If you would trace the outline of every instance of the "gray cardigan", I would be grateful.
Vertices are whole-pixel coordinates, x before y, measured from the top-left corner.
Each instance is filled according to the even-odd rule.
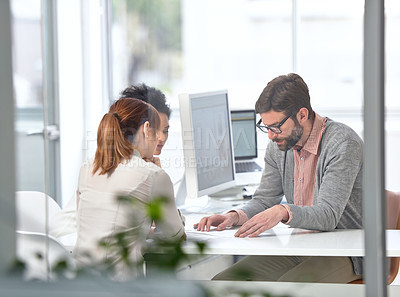
[[[312,206],[300,206],[294,205],[294,163],[293,150],[280,151],[275,143],[270,142],[267,147],[265,157],[265,166],[259,187],[254,194],[253,199],[242,208],[249,218],[264,210],[280,203],[284,195],[292,212],[293,217],[289,224],[292,227],[324,231],[330,231],[336,229],[362,229],[362,185],[363,143],[359,136],[348,126],[328,119],[326,125],[319,148],[320,152],[316,173],[316,181]],[[362,274],[362,258],[352,258],[353,267],[356,274]]]

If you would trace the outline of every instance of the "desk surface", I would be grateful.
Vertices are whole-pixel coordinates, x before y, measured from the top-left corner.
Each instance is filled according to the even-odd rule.
[[[235,229],[220,231],[213,230],[209,232],[201,232],[193,229],[193,223],[197,222],[204,215],[196,214],[186,215],[187,224],[186,229],[188,240],[184,248],[187,253],[199,253],[192,241],[202,241],[206,242],[207,246],[206,254],[233,255],[285,255],[308,256],[364,256],[364,230],[337,230],[329,232],[321,232],[295,228],[290,228],[283,224],[279,224],[274,228],[263,233],[259,236],[255,238],[234,238]],[[386,230],[387,244],[387,257],[400,256],[400,230]]]
[[[273,294],[274,296],[311,297],[321,297],[319,296],[329,297],[346,296],[359,297],[370,296],[370,294],[366,294],[366,285],[332,284],[311,283],[269,282],[221,281],[204,281],[199,283],[201,284],[213,293],[213,296],[239,296],[238,292],[247,292],[251,296],[263,296],[263,294]],[[387,287],[388,297],[400,296],[400,286],[394,286],[392,285]]]

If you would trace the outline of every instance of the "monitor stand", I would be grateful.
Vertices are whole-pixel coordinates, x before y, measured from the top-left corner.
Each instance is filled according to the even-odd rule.
[[[217,192],[208,196],[211,198],[215,198],[222,201],[236,201],[251,198],[251,194],[247,195],[246,187],[242,186],[236,186]],[[183,207],[186,203],[187,192],[185,174],[184,174],[179,185],[176,195],[175,202],[177,207]]]
[[[215,194],[209,195],[211,198],[215,198],[219,199],[223,201],[233,201],[246,199],[251,199],[257,187],[249,186],[236,186],[216,193]]]
[[[231,188],[215,193],[211,195],[199,197],[195,199],[187,199],[186,182],[185,176],[184,174],[176,192],[176,204],[177,208],[181,210],[183,214],[190,213],[222,213],[239,205],[246,202],[251,198],[254,191],[247,189],[252,187],[246,186],[235,186]]]
[[[230,201],[243,200],[244,196],[243,195],[244,187],[242,186],[234,186],[234,187],[220,191],[216,193],[209,195],[210,198],[216,198],[222,201]]]

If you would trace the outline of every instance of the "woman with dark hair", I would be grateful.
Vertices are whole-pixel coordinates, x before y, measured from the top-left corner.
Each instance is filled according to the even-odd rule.
[[[158,135],[158,141],[156,149],[154,155],[160,155],[163,147],[168,137],[169,129],[169,119],[171,114],[171,110],[169,106],[166,102],[166,98],[164,94],[159,90],[153,87],[150,87],[143,83],[144,84],[132,85],[121,92],[120,98],[133,98],[142,100],[152,105],[159,113],[161,122],[160,125],[160,132]]]
[[[107,260],[116,263],[117,267],[114,277],[119,280],[131,279],[141,273],[137,270],[132,270],[121,262],[113,249],[99,247],[100,241],[110,244],[117,233],[135,230],[129,233],[129,262],[138,263],[142,258],[141,252],[146,236],[150,231],[152,222],[146,213],[146,207],[153,199],[161,197],[168,200],[162,204],[162,221],[156,221],[156,234],[167,239],[178,239],[184,236],[184,225],[175,205],[173,187],[170,179],[164,170],[149,161],[153,156],[158,140],[157,134],[159,130],[160,120],[158,113],[151,105],[136,99],[126,98],[117,100],[110,108],[108,113],[103,116],[98,129],[97,138],[97,147],[95,158],[84,163],[80,170],[77,193],[77,223],[78,231],[74,254],[80,264],[93,264]],[[116,198],[118,196],[127,196],[135,198],[134,208],[128,207]]]

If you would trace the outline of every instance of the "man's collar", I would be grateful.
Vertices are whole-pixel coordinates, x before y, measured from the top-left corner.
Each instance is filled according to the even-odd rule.
[[[327,119],[328,118],[322,117],[318,114],[314,112],[314,119],[312,128],[308,137],[306,141],[303,145],[299,144],[297,144],[292,148],[299,151],[299,150],[303,149],[307,151],[312,154],[317,155],[318,153],[319,146],[322,135],[325,128],[325,124]]]

